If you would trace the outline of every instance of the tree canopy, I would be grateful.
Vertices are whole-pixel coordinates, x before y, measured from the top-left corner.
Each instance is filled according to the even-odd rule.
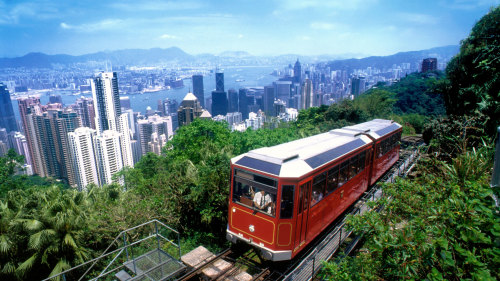
[[[469,36],[462,41],[460,51],[449,63],[446,70],[447,80],[442,87],[443,95],[446,106],[446,110],[449,115],[471,115],[481,113],[489,117],[489,130],[492,131],[494,127],[499,125],[500,113],[500,6],[493,8],[475,24]]]

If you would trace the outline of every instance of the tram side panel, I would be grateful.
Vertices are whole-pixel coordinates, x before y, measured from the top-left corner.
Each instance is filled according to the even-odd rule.
[[[399,143],[401,136],[401,130],[397,130],[387,136],[376,142],[374,150],[372,173],[370,181],[370,185],[374,184],[378,179],[398,161],[399,157]]]
[[[276,241],[276,246],[277,250],[291,250],[293,247],[293,242],[295,238],[294,234],[295,226],[295,220],[296,216],[295,211],[297,202],[296,198],[297,183],[293,181],[280,180],[279,196],[278,202],[280,202],[279,215],[279,219],[277,225]]]
[[[324,169],[312,176],[312,182],[310,207],[307,225],[308,229],[307,234],[307,244],[312,240],[320,233],[353,203],[368,189],[368,177],[370,169],[366,164],[367,151],[369,151],[370,147],[366,147],[362,150],[354,153],[332,164],[326,169]],[[319,198],[318,193],[321,193]]]

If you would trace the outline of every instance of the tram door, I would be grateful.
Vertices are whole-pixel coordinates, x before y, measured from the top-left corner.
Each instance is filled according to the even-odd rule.
[[[298,213],[296,222],[295,233],[295,240],[294,247],[297,248],[301,246],[306,241],[307,227],[307,223],[309,207],[311,184],[311,180],[300,184],[299,192],[298,209]]]

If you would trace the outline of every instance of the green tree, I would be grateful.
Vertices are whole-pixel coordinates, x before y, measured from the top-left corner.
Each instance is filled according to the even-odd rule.
[[[500,68],[500,6],[493,8],[474,25],[470,34],[466,39],[462,41],[460,51],[449,63],[446,70],[448,80],[441,85],[446,106],[446,110],[449,115],[471,115],[479,112],[489,117],[488,127],[491,135],[495,126],[497,126],[500,119]]]
[[[40,212],[36,214],[35,218],[28,218],[19,220],[23,225],[26,231],[29,235],[26,253],[28,253],[28,258],[19,264],[16,270],[17,275],[23,278],[31,279],[33,275],[38,276],[52,276],[83,262],[89,258],[89,251],[85,246],[84,236],[88,228],[88,215],[89,209],[86,194],[75,190],[69,190],[63,192],[55,186],[47,190],[38,191],[34,193],[30,200],[37,200],[41,201],[40,208]]]
[[[383,189],[387,197],[379,200],[378,204],[384,204],[383,212],[368,212],[360,216],[348,217],[348,223],[356,233],[363,233],[365,241],[363,248],[354,258],[349,258],[338,264],[334,262],[327,263],[322,274],[325,279],[332,280],[399,280],[403,279],[416,280],[498,280],[500,276],[497,269],[500,265],[500,252],[497,247],[500,236],[500,220],[491,195],[492,191],[488,184],[486,173],[491,167],[491,159],[485,164],[485,155],[490,155],[491,148],[485,148],[479,153],[468,153],[458,157],[451,168],[446,168],[446,164],[432,158],[419,165],[421,176],[413,180],[400,180],[394,184],[385,185]],[[461,169],[467,169],[470,173],[461,173]]]
[[[362,111],[366,114],[368,119],[381,118],[389,119],[393,111],[393,107],[396,102],[395,94],[386,90],[378,89],[373,89],[367,93],[360,96],[354,100],[354,104]]]
[[[21,166],[24,161],[24,157],[20,155],[17,155],[13,149],[10,149],[4,157],[0,157],[0,198],[4,197],[9,190],[19,189],[24,187],[23,181],[18,177],[14,177],[16,169],[20,169]]]

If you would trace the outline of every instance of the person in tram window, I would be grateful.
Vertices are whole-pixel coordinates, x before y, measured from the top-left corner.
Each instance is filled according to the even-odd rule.
[[[265,192],[266,191],[261,190],[261,191],[255,193],[253,200],[255,207],[256,207],[261,210],[266,210],[268,214],[272,214],[272,199],[270,195]]]
[[[312,198],[312,206],[313,206],[317,203],[323,199],[323,195],[322,193],[317,191],[313,191]]]

